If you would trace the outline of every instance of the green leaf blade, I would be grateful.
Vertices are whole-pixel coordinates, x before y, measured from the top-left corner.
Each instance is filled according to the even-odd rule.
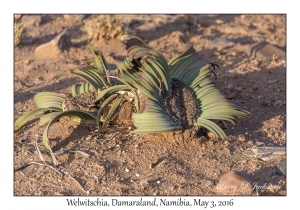
[[[15,121],[14,126],[14,131],[17,131],[18,130],[25,124],[33,117],[38,114],[48,111],[58,111],[58,110],[50,108],[37,108],[39,109],[35,109],[28,112],[23,115]]]
[[[61,118],[65,116],[72,117],[72,116],[76,116],[83,120],[84,121],[96,122],[96,118],[87,112],[78,110],[72,110],[68,111],[62,112],[61,113],[53,117],[47,125],[44,131],[43,136],[43,141],[45,148],[49,151],[53,161],[56,166],[58,163],[52,150],[50,144],[48,137],[48,130],[51,124],[52,124]]]

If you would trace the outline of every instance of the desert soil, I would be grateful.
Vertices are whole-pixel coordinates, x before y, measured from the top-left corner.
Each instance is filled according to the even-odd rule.
[[[223,193],[215,190],[221,176],[231,171],[245,171],[252,176],[256,182],[270,186],[280,186],[279,190],[272,188],[257,190],[250,195],[286,195],[286,177],[278,172],[276,164],[285,159],[285,154],[266,161],[243,154],[246,149],[262,146],[279,147],[286,147],[286,72],[285,59],[279,59],[275,56],[270,59],[260,59],[249,56],[246,51],[247,46],[265,41],[271,44],[286,49],[286,15],[122,15],[123,20],[137,36],[145,40],[148,46],[163,54],[168,60],[182,53],[192,44],[201,57],[220,66],[215,71],[217,75],[217,85],[231,102],[252,113],[247,119],[238,119],[238,124],[235,129],[227,122],[225,132],[228,138],[221,140],[199,132],[190,131],[148,135],[131,135],[129,104],[118,110],[125,120],[112,124],[106,132],[96,132],[91,124],[79,123],[65,117],[50,127],[50,139],[55,152],[69,150],[83,151],[91,156],[86,157],[79,153],[67,153],[57,156],[60,165],[54,166],[41,141],[44,128],[38,125],[38,117],[34,118],[14,134],[14,195],[19,196],[23,195],[46,196],[78,195],[157,195],[192,195],[197,196],[206,195],[219,195]],[[58,15],[41,15],[41,22],[34,24],[27,24],[24,41],[14,48],[14,121],[23,114],[35,108],[33,97],[37,92],[52,91],[69,95],[71,86],[81,80],[75,77],[63,77],[56,82],[52,78],[59,73],[80,68],[84,59],[91,57],[89,47],[90,41],[82,29],[84,23],[82,17]],[[109,63],[119,64],[126,57],[126,49],[135,44],[142,44],[135,40],[130,40],[126,43],[116,40],[93,42],[95,50],[102,52]],[[50,41],[65,28],[71,32],[71,44],[57,56],[51,58],[36,56],[35,49],[42,44]],[[34,148],[36,141],[47,163],[56,169],[36,164],[25,165],[30,162],[42,163]],[[91,18],[96,15],[85,15],[84,19]],[[23,22],[23,16],[15,21]]]

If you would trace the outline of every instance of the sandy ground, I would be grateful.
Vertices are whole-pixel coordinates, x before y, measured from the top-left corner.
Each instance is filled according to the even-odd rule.
[[[255,191],[250,195],[286,195],[286,177],[277,172],[276,164],[285,159],[285,154],[267,161],[245,155],[247,149],[261,146],[286,147],[286,73],[285,60],[275,56],[271,59],[252,58],[247,52],[247,46],[265,41],[282,49],[286,48],[286,17],[282,15],[122,15],[124,21],[137,36],[145,40],[150,47],[162,53],[168,60],[184,52],[192,44],[202,57],[221,66],[216,71],[218,78],[216,83],[227,98],[252,114],[246,119],[239,119],[237,127],[232,130],[229,122],[226,130],[227,138],[223,140],[201,135],[191,136],[180,133],[173,133],[149,135],[132,135],[128,126],[112,125],[106,133],[94,137],[92,128],[87,124],[75,122],[67,118],[62,119],[49,128],[55,151],[66,150],[81,150],[91,155],[87,158],[77,153],[68,153],[58,156],[59,164],[55,169],[35,164],[25,167],[28,162],[42,162],[34,152],[34,143],[37,142],[48,163],[52,165],[51,158],[46,155],[41,139],[44,127],[38,127],[38,118],[34,118],[14,135],[14,194],[18,196],[25,195],[45,196],[80,195],[216,195],[223,194],[215,189],[221,176],[231,171],[245,171],[253,176],[255,181],[270,186],[280,186],[279,189],[269,188]],[[24,42],[15,47],[14,102],[14,119],[35,108],[33,97],[36,92],[51,91],[68,94],[72,85],[81,80],[75,77],[64,77],[56,82],[52,79],[57,73],[79,68],[83,59],[91,57],[88,37],[81,29],[84,23],[81,18],[58,15],[41,15],[41,20],[37,25],[27,24]],[[38,46],[51,40],[64,29],[71,31],[71,44],[62,52],[53,58],[37,57],[34,52]],[[102,52],[109,63],[119,64],[126,57],[126,50],[129,46],[140,43],[136,40],[130,40],[126,43],[116,40],[105,42],[93,42],[95,49]],[[94,15],[86,15],[84,19],[91,19]]]

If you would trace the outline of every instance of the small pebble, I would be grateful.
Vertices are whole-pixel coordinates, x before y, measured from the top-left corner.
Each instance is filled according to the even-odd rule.
[[[265,144],[265,143],[257,141],[257,142],[254,143],[258,146],[264,146]]]
[[[225,140],[224,143],[225,146],[228,146],[229,145],[229,141],[227,140]]]
[[[205,46],[205,48],[211,49],[216,48],[219,50],[223,49],[224,48],[231,47],[235,45],[235,42],[232,40],[225,38],[219,37],[221,38],[217,38],[213,40],[207,40]]]
[[[149,187],[149,184],[147,180],[142,180],[141,179],[140,184],[143,190],[144,189],[146,188]]]
[[[232,51],[230,54],[233,56],[237,56],[237,53]]]
[[[224,23],[225,22],[219,19],[218,19],[215,21],[217,25],[218,23],[219,25]]]
[[[239,135],[238,138],[239,141],[244,142],[245,141],[245,137],[243,135]]]
[[[235,87],[235,89],[237,92],[241,92],[242,91],[242,87]]]
[[[229,94],[229,96],[228,94],[226,98],[230,100],[234,98],[236,96],[233,94]]]
[[[286,159],[281,160],[277,165],[276,168],[276,172],[277,174],[286,176]]]
[[[129,169],[127,168],[125,168],[125,172],[129,172]]]
[[[253,145],[253,140],[252,142],[251,140],[247,142],[249,146],[250,145]]]
[[[203,143],[207,141],[207,138],[204,136],[202,136],[199,138],[199,142],[202,143]]]
[[[285,102],[281,101],[277,101],[274,103],[274,107],[279,108],[281,108],[284,104],[285,106]]]
[[[89,136],[85,139],[88,141],[92,139],[92,136]]]

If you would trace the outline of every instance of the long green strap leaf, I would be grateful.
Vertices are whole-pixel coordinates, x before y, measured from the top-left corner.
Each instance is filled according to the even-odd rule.
[[[117,98],[114,102],[109,110],[107,115],[106,115],[104,120],[103,121],[103,126],[101,127],[106,128],[108,127],[108,125],[109,121],[112,115],[115,111],[117,107],[118,107],[122,100],[122,98]]]
[[[99,126],[100,120],[100,116],[104,108],[114,99],[119,95],[116,94],[114,94],[110,96],[101,104],[97,113],[97,122],[96,120],[97,126]]]
[[[43,125],[52,119],[52,118],[61,113],[62,112],[52,112],[48,113],[44,115],[41,117],[40,118],[39,126],[42,126]]]
[[[103,90],[97,95],[95,100],[94,103],[102,98],[108,94],[114,93],[114,92],[122,90],[127,90],[131,88],[126,85],[115,85],[117,86],[113,86]]]
[[[107,70],[105,64],[104,66],[103,62],[101,63],[99,59],[95,53],[94,50],[93,45],[90,45],[90,50],[93,56],[97,67],[99,72],[98,73],[102,74],[100,75],[105,75],[105,71]]]
[[[136,134],[145,133],[157,133],[173,131],[181,129],[181,126],[178,126],[177,123],[173,122],[160,105],[156,102],[149,99],[146,102],[146,107],[143,113],[133,113],[134,125],[137,128],[132,132]]]
[[[26,113],[16,120],[14,124],[14,131],[18,130],[19,129],[33,117],[38,114],[48,111],[60,111],[59,109],[51,108],[37,108],[39,109],[32,110]]]
[[[226,134],[224,132],[218,125],[211,121],[206,119],[198,119],[196,123],[194,123],[194,125],[198,125],[202,126],[206,128],[219,138],[225,139],[226,138]]]
[[[90,49],[92,54],[94,57],[95,61],[98,71],[98,73],[102,76],[100,77],[105,76],[106,78],[107,83],[104,83],[106,87],[107,86],[111,84],[110,79],[108,76],[109,72],[107,68],[107,65],[104,57],[101,53],[99,56],[99,57],[95,54],[94,50],[93,45],[90,45]]]
[[[105,81],[103,77],[98,73],[91,69],[79,69],[77,70],[73,70],[72,72],[73,74],[78,76],[82,78],[91,84],[92,84],[95,89],[95,90],[102,89],[102,88],[107,86]]]
[[[96,122],[96,118],[87,112],[78,110],[72,110],[68,111],[62,112],[61,113],[52,118],[45,128],[43,135],[43,142],[45,147],[50,153],[53,161],[56,166],[58,163],[52,150],[50,144],[48,137],[48,130],[51,124],[57,121],[61,118],[65,116],[71,117],[72,116],[76,116],[83,120],[84,121]]]
[[[80,94],[88,92],[94,92],[95,90],[91,84],[87,82],[82,83],[84,84],[76,84],[72,86],[71,92],[73,97]]]
[[[136,89],[130,84],[125,80],[121,78],[117,77],[116,78],[116,79],[124,84],[128,87],[129,87],[134,96],[134,102],[136,109],[136,110],[138,113],[140,108],[139,106],[139,102],[138,97],[136,91]]]

